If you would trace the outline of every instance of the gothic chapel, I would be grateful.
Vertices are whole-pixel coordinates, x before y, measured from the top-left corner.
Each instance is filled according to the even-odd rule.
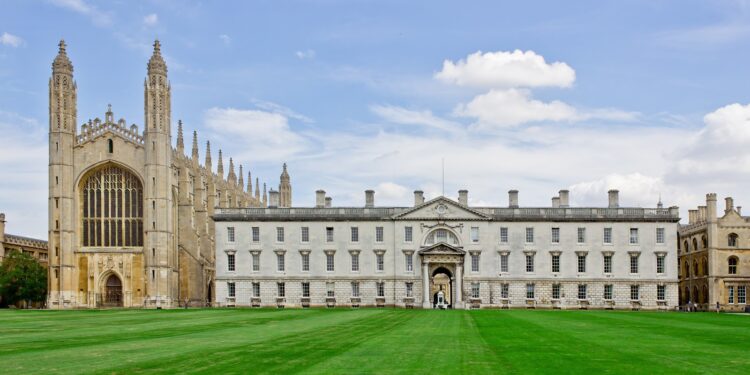
[[[196,306],[205,304],[213,299],[215,237],[212,217],[215,207],[267,207],[266,184],[262,189],[256,177],[254,194],[249,171],[245,190],[242,165],[236,175],[232,158],[225,178],[221,149],[218,153],[217,170],[213,172],[210,143],[206,141],[205,162],[200,165],[197,134],[193,132],[191,156],[185,156],[182,123],[178,121],[176,148],[171,144],[171,89],[159,41],[155,41],[144,84],[144,117],[143,132],[134,124],[128,126],[123,118],[116,121],[110,106],[103,119],[95,118],[77,127],[76,86],[73,75],[73,66],[66,53],[66,44],[61,40],[58,53],[52,65],[52,76],[49,82],[49,308],[88,308],[110,306],[137,307],[176,307],[185,303]],[[291,207],[290,179],[284,164],[279,186],[281,206]]]

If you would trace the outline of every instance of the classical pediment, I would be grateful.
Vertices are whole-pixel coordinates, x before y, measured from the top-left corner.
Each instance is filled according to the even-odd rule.
[[[421,255],[465,255],[465,251],[458,247],[453,246],[446,243],[441,242],[424,248],[417,252]]]
[[[450,199],[443,197],[438,197],[392,217],[395,219],[426,220],[491,220],[490,216],[470,208]]]

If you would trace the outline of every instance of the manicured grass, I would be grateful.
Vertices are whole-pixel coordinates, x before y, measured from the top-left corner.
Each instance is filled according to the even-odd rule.
[[[387,309],[285,310],[207,309],[203,310],[0,311],[0,362],[3,373],[277,373],[650,373],[750,373],[750,316],[706,313],[655,313],[650,312],[493,310],[471,311],[432,311]]]

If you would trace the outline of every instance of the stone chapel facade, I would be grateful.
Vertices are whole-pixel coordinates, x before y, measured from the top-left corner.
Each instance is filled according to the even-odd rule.
[[[66,53],[66,44],[61,40],[49,83],[49,308],[90,308],[106,306],[142,307],[175,307],[182,304],[202,305],[213,299],[214,265],[215,256],[213,215],[215,207],[263,207],[267,205],[266,185],[261,188],[256,177],[254,195],[250,172],[245,189],[242,167],[236,175],[233,160],[229,159],[228,173],[225,179],[221,149],[218,154],[217,171],[213,171],[210,144],[206,143],[204,165],[200,164],[197,134],[193,133],[191,155],[185,155],[182,125],[178,120],[176,147],[172,147],[171,93],[166,64],[160,52],[160,43],[156,40],[144,84],[144,122],[142,132],[136,124],[128,126],[123,118],[116,121],[110,106],[102,119],[90,120],[78,127],[76,99],[77,88],[73,75],[73,66]],[[282,204],[291,207],[291,186],[285,164],[278,190],[284,192]]]

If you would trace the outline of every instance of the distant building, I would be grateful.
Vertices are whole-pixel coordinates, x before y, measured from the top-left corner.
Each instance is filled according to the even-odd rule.
[[[48,266],[48,245],[47,241],[21,236],[6,233],[5,231],[6,221],[4,213],[0,213],[0,263],[8,253],[15,251],[24,253],[36,258],[46,269]]]
[[[73,75],[73,66],[67,55],[65,42],[60,41],[58,54],[54,60],[49,86],[49,209],[50,286],[47,307],[52,308],[90,308],[104,306],[147,307],[175,307],[181,304],[204,305],[211,299],[214,274],[214,226],[211,218],[215,207],[263,207],[268,203],[264,183],[262,197],[257,177],[253,195],[250,173],[245,187],[241,165],[236,175],[233,160],[229,159],[228,173],[225,178],[222,151],[218,152],[217,171],[213,171],[210,145],[206,143],[204,164],[199,157],[197,134],[193,133],[191,155],[185,154],[182,123],[178,121],[176,147],[172,147],[171,88],[159,41],[155,42],[144,82],[144,123],[140,126],[127,124],[124,119],[116,120],[110,106],[102,119],[97,118],[79,125],[77,114],[77,87]],[[285,203],[291,204],[291,187],[285,166],[279,189],[285,192]],[[102,93],[114,88],[90,87]]]
[[[679,231],[680,304],[696,304],[700,310],[714,309],[718,301],[722,310],[737,311],[744,310],[748,304],[747,294],[750,289],[750,218],[741,216],[741,207],[735,207],[732,197],[725,198],[725,210],[720,218],[717,214],[717,194],[711,193],[706,195],[706,205],[689,211],[689,220],[687,225],[681,225]]]
[[[620,207],[618,191],[609,191],[609,206],[599,208],[569,207],[569,192],[562,189],[549,207],[518,207],[518,191],[510,190],[508,207],[469,207],[467,190],[460,190],[457,201],[442,196],[425,202],[422,191],[415,191],[413,207],[377,207],[374,203],[374,191],[365,192],[365,207],[334,207],[324,191],[317,191],[315,207],[279,207],[279,193],[271,192],[268,208],[220,208],[215,211],[216,239],[216,303],[221,306],[389,306],[431,308],[533,307],[571,309],[594,308],[667,310],[678,306],[677,229],[679,219],[677,207],[663,208],[660,203],[656,208]]]

